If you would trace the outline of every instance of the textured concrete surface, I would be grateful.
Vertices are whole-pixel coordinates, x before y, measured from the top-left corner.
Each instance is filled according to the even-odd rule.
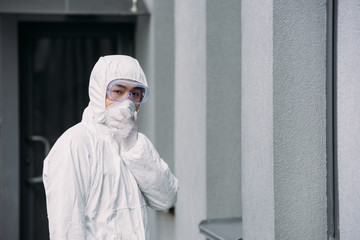
[[[225,2],[214,0],[208,0],[206,3],[206,34],[207,76],[206,127],[207,183],[207,218],[216,218],[237,217],[241,217],[241,131],[240,133],[241,110],[241,2],[237,0],[230,0]]]
[[[326,26],[326,1],[297,1],[274,1],[274,76],[274,97],[273,101],[274,107],[274,166],[275,196],[275,233],[276,239],[326,239],[327,221],[326,172]]]
[[[359,161],[360,151],[360,94],[360,67],[360,50],[359,46],[360,32],[360,2],[356,0],[347,0],[343,1],[338,1],[338,53],[337,81],[338,89],[337,93],[338,101],[338,173],[339,195],[339,226],[341,239],[359,239],[360,233],[359,223],[360,221],[360,193],[359,189],[360,183],[360,165]]]
[[[243,225],[244,239],[327,239],[326,155],[326,1],[262,1],[243,1],[242,87],[242,125],[243,197]]]

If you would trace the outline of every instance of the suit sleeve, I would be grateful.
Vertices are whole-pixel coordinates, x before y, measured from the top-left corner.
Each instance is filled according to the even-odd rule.
[[[47,203],[47,208],[49,223],[50,239],[54,240],[61,239],[85,239],[85,234],[84,215],[90,183],[90,175],[89,154],[84,144],[73,139],[62,137],[54,146],[47,157],[44,162],[43,177]]]
[[[123,151],[122,156],[123,160],[134,176],[137,182],[137,183],[151,207],[156,210],[165,210],[171,208],[175,203],[177,199],[178,181],[174,175],[173,175],[168,166],[160,157],[158,153],[150,141],[145,135],[138,133],[138,138],[136,144],[128,151]]]

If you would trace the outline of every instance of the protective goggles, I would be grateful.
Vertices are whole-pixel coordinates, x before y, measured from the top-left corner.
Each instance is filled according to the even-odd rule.
[[[118,102],[121,102],[128,99],[132,101],[135,104],[139,105],[143,104],[147,101],[149,94],[149,92],[148,87],[142,84],[132,80],[122,79],[115,79],[108,84],[107,90],[107,94],[108,98]]]

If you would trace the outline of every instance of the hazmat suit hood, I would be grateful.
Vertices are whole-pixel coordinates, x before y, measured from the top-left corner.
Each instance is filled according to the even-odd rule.
[[[89,94],[90,100],[89,105],[85,111],[83,118],[90,118],[99,123],[104,123],[105,119],[106,108],[105,104],[106,94],[107,85],[113,80],[118,79],[123,79],[132,80],[142,84],[148,87],[147,81],[144,73],[138,61],[130,56],[120,55],[110,55],[108,56],[100,57],[93,69],[90,76],[89,90]]]

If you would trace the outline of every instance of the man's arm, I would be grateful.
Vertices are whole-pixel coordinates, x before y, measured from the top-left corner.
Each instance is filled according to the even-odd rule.
[[[83,144],[63,136],[55,145],[44,162],[43,177],[46,194],[50,236],[51,240],[58,239],[85,239],[85,235],[84,214],[90,180],[89,159],[86,149]]]
[[[158,153],[150,141],[145,135],[138,133],[138,138],[135,145],[127,151],[122,151],[122,158],[134,176],[141,190],[152,208],[158,210],[165,210],[170,208],[175,204],[177,197],[178,185],[178,181],[171,172],[167,165],[160,157]]]

